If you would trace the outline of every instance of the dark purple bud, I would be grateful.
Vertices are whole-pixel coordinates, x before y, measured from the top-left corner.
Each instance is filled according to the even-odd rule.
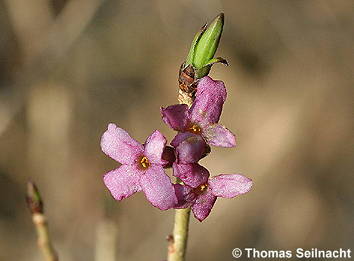
[[[176,158],[175,154],[175,150],[174,148],[170,146],[166,146],[162,154],[162,159],[168,162],[162,167],[167,168],[169,168],[173,166],[171,165],[175,162]]]

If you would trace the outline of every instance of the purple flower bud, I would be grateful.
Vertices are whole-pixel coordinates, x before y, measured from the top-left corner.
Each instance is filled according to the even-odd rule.
[[[196,163],[210,152],[210,148],[200,136],[190,133],[179,133],[172,142],[173,145],[176,146],[176,160],[173,164],[173,175],[181,180],[185,184],[191,187],[195,188],[204,183],[208,181],[209,175],[208,170]]]
[[[162,154],[162,159],[166,161],[167,162],[164,166],[164,168],[168,168],[172,167],[172,164],[176,161],[175,150],[173,147],[167,146],[166,146]]]
[[[210,148],[200,136],[189,133],[179,133],[171,143],[176,146],[176,161],[183,164],[194,163],[198,162],[201,158],[205,157],[210,151]],[[181,140],[182,141],[178,142],[180,138]]]

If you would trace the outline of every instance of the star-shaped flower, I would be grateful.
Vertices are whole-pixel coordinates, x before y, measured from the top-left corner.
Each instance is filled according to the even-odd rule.
[[[235,136],[226,128],[218,123],[226,97],[226,90],[223,81],[215,81],[207,76],[200,79],[198,84],[195,100],[190,108],[185,104],[181,104],[169,106],[166,108],[161,108],[162,117],[165,123],[173,129],[180,132],[171,143],[175,147],[183,140],[193,134],[201,136],[208,144],[223,147],[233,147],[236,145]]]
[[[210,213],[212,208],[216,201],[217,197],[230,198],[236,197],[236,196],[247,193],[251,189],[252,185],[252,180],[242,175],[238,174],[222,174],[211,178],[204,183],[195,188],[187,185],[176,184],[174,185],[178,202],[175,208],[184,208],[191,207],[194,215],[199,221],[203,221]]]
[[[166,139],[158,130],[154,131],[147,139],[144,145],[131,138],[127,132],[113,124],[109,124],[107,130],[103,135],[101,141],[101,148],[104,153],[122,164],[120,167],[105,174],[104,179],[104,183],[116,200],[121,200],[128,197],[137,192],[142,190],[145,194],[149,202],[154,206],[162,210],[166,210],[173,207],[177,201],[174,189],[169,177],[165,173],[163,168],[168,162],[162,159],[162,155],[166,144]]]

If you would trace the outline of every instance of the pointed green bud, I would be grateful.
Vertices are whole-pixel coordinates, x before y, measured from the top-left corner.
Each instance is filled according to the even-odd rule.
[[[215,63],[220,63],[227,64],[226,60],[222,58],[213,58],[217,50],[223,29],[224,21],[224,15],[225,14],[221,13],[212,21],[210,25],[204,25],[198,33],[195,36],[185,63],[186,66],[191,65],[195,71],[195,75],[196,79],[202,78],[208,74],[212,65]]]
[[[38,189],[36,185],[32,182],[28,182],[27,185],[27,191],[26,200],[28,207],[32,214],[37,213],[43,213],[43,203]]]
[[[200,69],[203,67],[213,58],[219,44],[223,28],[224,22],[224,13],[220,13],[211,23],[202,34],[196,44],[194,51],[193,65],[194,65],[196,69]]]
[[[196,34],[194,38],[188,55],[186,61],[186,65],[193,65],[193,61],[196,47],[196,45],[199,41],[202,35],[205,31],[207,27],[207,24],[205,24]]]
[[[186,60],[181,66],[179,74],[179,84],[180,90],[192,97],[195,92],[198,80],[208,74],[213,64],[220,63],[228,65],[227,61],[220,57],[214,58],[214,56],[218,47],[221,36],[223,30],[224,20],[224,14],[220,13],[211,23],[210,25],[205,24],[196,34],[194,38],[191,46]]]

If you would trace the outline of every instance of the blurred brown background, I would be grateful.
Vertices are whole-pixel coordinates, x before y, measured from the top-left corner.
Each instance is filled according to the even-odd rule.
[[[37,183],[42,192],[54,242],[62,261],[164,260],[166,255],[166,235],[172,231],[173,210],[162,212],[150,206],[141,193],[118,203],[111,198],[102,181],[102,175],[118,165],[100,151],[99,140],[110,121],[116,123],[141,142],[155,129],[161,130],[170,140],[174,134],[160,119],[159,107],[177,103],[177,72],[186,55],[195,32],[207,21],[223,11],[226,17],[224,32],[217,55],[228,59],[230,67],[215,65],[210,75],[225,82],[229,92],[221,121],[238,135],[238,147],[233,149],[214,148],[212,154],[201,162],[215,175],[222,173],[242,173],[252,178],[255,184],[251,193],[232,200],[219,199],[209,217],[202,224],[192,218],[187,260],[233,260],[231,250],[236,247],[254,247],[258,249],[331,248],[353,248],[354,233],[353,120],[353,72],[354,50],[353,18],[354,2],[350,0],[312,1],[230,1],[183,0],[179,1],[51,0],[2,0],[0,6],[0,260],[40,260],[34,229],[24,202],[25,184],[30,178]]]

